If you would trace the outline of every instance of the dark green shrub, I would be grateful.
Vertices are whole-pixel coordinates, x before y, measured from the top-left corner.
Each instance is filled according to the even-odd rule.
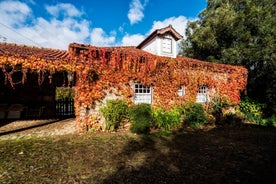
[[[253,123],[259,124],[263,124],[262,115],[262,108],[263,104],[256,103],[249,98],[247,97],[240,102],[240,109],[239,107],[240,112],[244,115],[245,119],[246,120]]]
[[[197,103],[193,102],[189,102],[185,107],[184,110],[185,108],[184,122],[185,122],[189,125],[195,127],[197,127],[206,123],[208,118],[207,117],[206,115],[203,107],[202,104]]]
[[[269,122],[267,123],[268,125],[276,127],[276,114],[274,114],[266,120]]]
[[[168,131],[173,129],[171,128],[178,127],[181,125],[181,118],[183,114],[183,110],[180,108],[175,107],[174,109],[168,111],[160,108],[154,111],[154,113],[155,123],[157,127]]]
[[[128,118],[128,107],[127,103],[121,100],[107,100],[106,102],[106,106],[100,108],[100,111],[105,118],[107,124],[106,129],[112,131],[118,128],[120,124],[123,120]]]
[[[259,125],[264,126],[271,126],[276,127],[276,115],[275,114],[270,117],[263,119],[262,118],[259,122]]]
[[[228,113],[229,114],[225,114],[223,118],[223,120],[225,124],[234,125],[241,125],[242,123],[242,118],[240,117],[236,114]]]
[[[150,126],[152,125],[153,121],[152,109],[150,105],[148,104],[139,104],[131,107],[129,112],[131,123],[132,121],[130,129],[133,133],[144,134],[149,133],[150,131]]]

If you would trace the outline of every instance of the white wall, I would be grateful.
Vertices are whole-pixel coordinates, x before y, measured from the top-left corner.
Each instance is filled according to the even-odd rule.
[[[148,52],[159,56],[163,56],[175,58],[177,57],[177,43],[175,39],[170,35],[172,34],[167,34],[165,35],[164,35],[156,37],[146,44],[142,49],[143,50]],[[167,53],[162,51],[162,41],[163,37],[168,38],[170,38],[172,41],[172,53]]]
[[[157,38],[155,38],[150,41],[151,42],[146,43],[146,45],[141,49],[143,50],[153,54],[158,55],[157,47],[158,49],[157,45],[158,43]]]

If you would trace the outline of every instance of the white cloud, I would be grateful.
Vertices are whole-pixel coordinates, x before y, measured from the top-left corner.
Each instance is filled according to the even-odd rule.
[[[51,21],[48,21],[40,17],[36,25],[28,30],[29,32],[33,30],[32,36],[33,35],[37,35],[36,40],[40,45],[47,45],[47,47],[59,48],[67,50],[69,43],[74,42],[84,42],[84,41],[89,35],[89,24],[86,20],[80,21],[75,20],[73,19],[69,19],[69,18],[61,21],[56,19],[52,19]],[[37,34],[34,33],[36,32]]]
[[[13,1],[7,0],[9,1],[4,1],[0,2],[0,22],[8,26],[21,26],[26,20],[32,12],[30,8],[25,4],[21,2],[17,1]]]
[[[131,24],[134,24],[142,20],[144,16],[143,10],[146,5],[148,1],[146,0],[143,5],[140,0],[133,0],[130,5],[130,8],[128,14],[128,19],[129,19]]]
[[[17,1],[6,0],[0,2],[0,39],[4,37],[7,39],[7,42],[45,47],[55,48],[67,50],[69,43],[75,42],[80,43],[89,43],[96,46],[112,46],[116,45],[129,46],[136,46],[147,36],[154,30],[165,27],[171,24],[180,34],[184,35],[188,20],[185,16],[172,17],[159,21],[154,21],[151,29],[145,35],[139,34],[131,34],[125,33],[124,26],[118,27],[118,33],[126,35],[120,40],[116,40],[116,32],[107,32],[100,27],[92,29],[90,27],[90,21],[86,19],[82,18],[83,12],[79,11],[74,5],[61,3],[54,6],[45,6],[49,12],[51,16],[46,19],[42,17],[35,17],[30,7],[25,3]],[[135,8],[139,10],[141,14],[148,1],[146,0],[143,5],[140,0],[133,0],[131,6],[134,12]],[[139,19],[132,18],[133,23],[140,21],[142,17]]]
[[[40,17],[37,21],[36,25],[29,27],[22,27],[19,29],[14,29],[12,30],[8,29],[4,29],[6,40],[13,43],[31,45],[43,47],[53,48],[57,48],[67,50],[69,43],[76,42],[83,42],[89,35],[88,22],[84,21],[78,22],[74,20],[70,19],[64,21],[60,21],[55,19],[48,21]]]
[[[109,46],[115,43],[115,38],[116,34],[115,32],[111,32],[110,35],[107,35],[102,28],[94,28],[91,33],[90,36],[91,44],[97,46]]]
[[[58,15],[65,15],[61,19],[57,19],[57,17],[51,17],[47,20],[41,17],[34,17],[32,14],[31,8],[26,4],[15,1],[4,1],[0,3],[0,35],[6,38],[7,42],[21,44],[38,46],[43,47],[55,48],[67,50],[69,43],[75,42],[84,43],[89,37],[89,22],[84,19],[80,20],[77,16],[81,16],[81,12],[76,9],[73,5],[69,4],[59,4],[51,7],[52,15],[60,16]]]
[[[54,6],[45,5],[47,6],[45,7],[48,13],[50,13],[52,16],[57,17],[60,15],[64,15],[66,17],[78,17],[82,15],[82,11],[81,13],[74,5],[67,3],[62,3],[58,4]]]
[[[171,17],[166,19],[162,21],[154,21],[153,25],[151,29],[148,33],[149,34],[155,30],[158,29],[166,27],[171,24],[175,30],[183,36],[185,37],[185,32],[187,25],[188,21],[193,21],[196,19],[187,19],[187,18],[183,16],[180,16],[176,17]]]
[[[138,44],[140,44],[143,40],[146,37],[140,34],[128,35],[127,33],[127,35],[123,37],[122,42],[122,46],[138,46]]]

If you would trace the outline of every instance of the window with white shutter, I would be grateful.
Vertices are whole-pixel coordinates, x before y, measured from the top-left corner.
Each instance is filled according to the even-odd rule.
[[[163,38],[162,41],[162,52],[167,53],[172,53],[172,39],[168,38]]]

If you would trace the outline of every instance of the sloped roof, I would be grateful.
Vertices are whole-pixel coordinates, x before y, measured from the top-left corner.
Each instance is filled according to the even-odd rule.
[[[74,57],[92,61],[95,62],[102,59],[109,60],[112,54],[117,53],[119,60],[123,60],[122,57],[127,58],[136,58],[140,58],[141,61],[144,60],[162,62],[166,63],[168,62],[183,63],[182,66],[186,66],[191,69],[196,69],[200,70],[205,68],[212,68],[218,72],[224,72],[228,73],[235,70],[238,66],[231,65],[225,64],[221,64],[210,62],[199,60],[181,56],[179,56],[176,58],[169,58],[162,56],[158,56],[147,52],[136,47],[129,46],[117,47],[99,47],[87,44],[71,43],[69,46],[69,54],[72,60]]]
[[[42,59],[51,60],[64,60],[68,58],[68,52],[65,50],[52,49],[48,48],[43,48],[31,46],[22,45],[6,43],[0,43],[0,56],[5,56],[9,57],[10,56],[23,58],[27,59],[30,57],[36,56],[37,57]]]
[[[143,46],[155,37],[159,35],[162,35],[169,32],[176,40],[178,40],[184,37],[178,33],[172,26],[173,25],[170,25],[164,28],[158,29],[157,29],[154,31],[145,39],[136,47],[140,49],[143,47]]]
[[[120,49],[124,48],[122,49],[127,48],[137,48],[134,46],[115,46],[105,47],[107,46],[103,47],[95,46],[87,44],[77,43],[70,43],[69,46],[69,51],[71,47],[72,48],[77,48],[81,49],[86,50],[90,48],[104,48],[108,50]]]
[[[69,52],[69,56],[72,60],[72,58],[77,56],[85,51],[90,50],[90,51],[101,50],[105,50],[106,53],[110,53],[114,51],[114,50],[118,50],[120,52],[127,50],[137,54],[138,53],[140,54],[145,52],[141,50],[136,48],[135,46],[120,46],[104,47],[100,47],[87,44],[75,43],[70,43],[68,48]]]

